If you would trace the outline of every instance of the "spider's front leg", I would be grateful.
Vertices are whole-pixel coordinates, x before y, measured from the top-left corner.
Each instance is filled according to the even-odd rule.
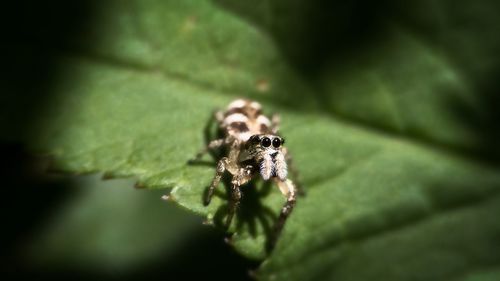
[[[288,179],[284,181],[280,180],[276,178],[274,180],[278,186],[282,194],[286,196],[287,200],[282,208],[278,219],[274,227],[274,230],[271,237],[269,245],[272,250],[280,234],[287,219],[291,213],[295,205],[296,201],[296,188],[292,181]]]
[[[226,167],[228,164],[229,159],[226,157],[219,159],[216,169],[216,173],[208,189],[208,191],[206,197],[204,201],[205,206],[210,204],[211,199],[213,195],[215,188],[218,186],[223,175],[226,170]]]
[[[204,201],[204,204],[207,205],[209,204],[213,195],[215,189],[220,183],[221,179],[223,175],[226,170],[230,172],[234,176],[239,172],[240,168],[237,161],[239,156],[239,151],[241,143],[233,138],[227,138],[224,142],[231,142],[230,151],[228,157],[224,157],[219,160],[217,165],[216,172],[211,184],[208,189],[207,195]]]
[[[252,177],[252,173],[253,167],[251,166],[239,167],[238,173],[233,175],[231,191],[231,199],[230,199],[228,215],[226,221],[226,227],[229,228],[232,220],[239,206],[242,195],[241,194],[240,187],[250,181]]]
[[[233,184],[231,188],[231,195],[229,205],[228,215],[226,219],[225,226],[228,229],[236,212],[240,204],[241,197],[242,197],[239,185]]]
[[[283,148],[283,154],[284,154],[290,176],[293,180],[296,192],[299,196],[303,196],[305,195],[305,191],[303,186],[300,180],[299,172],[298,171],[294,164],[294,162],[292,156],[288,150],[287,148]]]

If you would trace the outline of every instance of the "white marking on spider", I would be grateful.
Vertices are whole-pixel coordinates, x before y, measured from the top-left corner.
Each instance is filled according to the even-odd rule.
[[[259,124],[263,124],[267,126],[267,127],[271,127],[271,121],[267,117],[263,115],[259,115],[257,119],[257,121]]]
[[[260,110],[262,108],[260,103],[253,101],[254,102],[250,102],[250,107],[255,108],[253,109]]]
[[[225,126],[229,126],[232,123],[241,122],[246,123],[244,122],[248,122],[248,117],[241,113],[233,113],[225,118],[224,120],[224,124]]]
[[[241,108],[245,106],[246,104],[247,106],[247,101],[242,99],[238,99],[236,100],[235,100],[228,105],[227,109],[237,108]]]

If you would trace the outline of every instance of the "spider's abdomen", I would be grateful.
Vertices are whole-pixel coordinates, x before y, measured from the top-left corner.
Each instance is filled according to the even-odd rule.
[[[270,119],[261,114],[261,106],[258,102],[242,99],[237,99],[229,104],[225,112],[220,126],[224,129],[226,135],[231,135],[244,142],[246,142],[252,135],[261,134],[266,134],[270,132],[271,123]]]

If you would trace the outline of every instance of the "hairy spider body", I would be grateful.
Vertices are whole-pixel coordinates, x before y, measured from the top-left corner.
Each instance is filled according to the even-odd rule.
[[[258,102],[242,99],[237,99],[230,103],[225,111],[217,111],[214,116],[218,123],[220,129],[223,134],[223,138],[213,140],[195,157],[198,159],[211,149],[222,147],[228,148],[227,156],[220,159],[217,164],[216,173],[209,188],[204,204],[209,204],[214,191],[219,184],[224,172],[228,171],[232,176],[231,185],[231,195],[228,215],[226,221],[226,226],[229,226],[238,207],[241,196],[240,187],[250,181],[255,176],[259,174],[264,181],[271,180],[276,183],[282,194],[288,199],[282,209],[274,230],[274,238],[277,238],[285,222],[295,205],[297,189],[293,182],[287,178],[288,170],[291,166],[291,158],[287,150],[283,145],[285,140],[278,135],[279,118],[276,114],[270,119],[262,114],[261,106]],[[275,243],[273,238],[271,244]]]

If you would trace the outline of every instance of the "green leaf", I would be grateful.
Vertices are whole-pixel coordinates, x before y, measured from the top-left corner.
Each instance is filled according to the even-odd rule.
[[[266,259],[257,273],[263,280],[359,280],[376,279],[395,280],[471,278],[496,273],[500,259],[499,226],[495,215],[499,212],[500,173],[497,166],[484,160],[480,154],[490,150],[493,161],[498,161],[494,134],[489,134],[487,126],[472,126],[491,117],[477,73],[493,74],[494,65],[471,65],[469,60],[457,58],[461,50],[447,53],[451,45],[446,39],[441,47],[433,41],[442,38],[420,27],[428,20],[416,11],[405,17],[370,16],[360,22],[376,30],[376,36],[367,36],[370,30],[362,29],[359,38],[345,36],[353,31],[350,17],[328,17],[329,9],[335,6],[336,15],[360,13],[360,6],[333,4],[326,10],[298,0],[292,6],[282,2],[257,1],[256,5],[231,7],[206,1],[119,1],[101,7],[86,35],[68,45],[66,53],[60,58],[57,82],[52,90],[57,98],[47,102],[47,110],[39,115],[38,129],[29,140],[34,148],[54,155],[55,169],[76,173],[104,172],[107,177],[137,177],[139,186],[150,188],[172,188],[170,200],[217,223],[228,204],[223,186],[208,208],[202,205],[202,196],[213,175],[215,164],[190,166],[186,162],[204,145],[203,130],[214,109],[223,107],[235,97],[245,96],[262,102],[267,113],[278,112],[282,115],[282,130],[307,190],[307,196],[300,199],[274,251],[268,258],[264,247],[274,220],[285,200],[273,186],[258,185],[245,187],[242,207],[230,231],[235,233],[230,241],[238,252],[255,259]],[[391,7],[397,11],[397,5],[389,1],[377,9]],[[328,38],[340,41],[338,48]],[[481,54],[481,46],[473,46],[474,50]],[[489,46],[499,46],[494,38]],[[244,16],[228,12],[227,7]]]
[[[496,13],[500,5],[491,1],[477,1],[458,5],[453,1],[413,1],[402,4],[397,1],[370,2],[314,1],[277,1],[261,0],[253,2],[216,0],[223,6],[264,29],[271,34],[286,57],[315,87],[314,96],[320,100],[320,108],[338,118],[401,135],[410,136],[414,139],[458,150],[480,152],[498,159],[500,152],[494,143],[500,137],[491,130],[499,116],[494,108],[499,102],[496,94],[497,86],[494,77],[498,76],[500,61],[496,54],[500,48],[500,42],[495,35],[498,31],[499,22]]]
[[[169,258],[185,243],[193,237],[200,228],[200,220],[188,215],[173,206],[165,204],[160,198],[161,191],[152,192],[138,191],[130,187],[134,184],[132,180],[124,180],[102,181],[99,176],[86,176],[73,179],[74,191],[73,196],[61,206],[56,214],[43,224],[37,234],[24,250],[30,254],[30,258],[40,267],[47,268],[55,268],[60,267],[84,270],[92,269],[107,272],[121,272],[138,268],[146,261],[151,261],[158,257]]]

